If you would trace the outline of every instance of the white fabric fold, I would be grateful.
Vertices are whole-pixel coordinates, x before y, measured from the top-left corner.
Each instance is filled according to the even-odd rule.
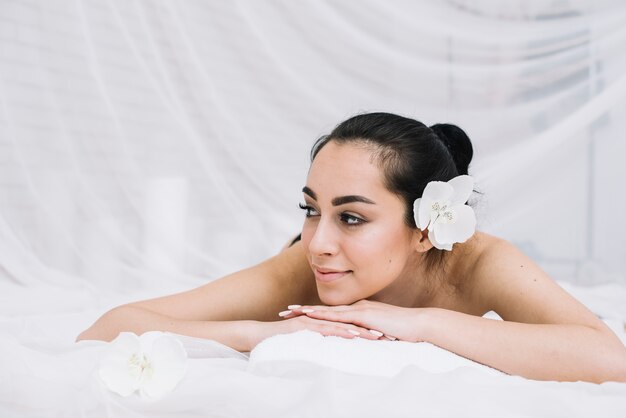
[[[304,330],[289,334],[276,335],[263,341],[255,347],[250,354],[250,366],[252,370],[259,364],[271,362],[292,361],[304,361],[354,374],[393,377],[409,366],[415,366],[424,371],[431,373],[443,373],[466,367],[474,368],[490,374],[502,374],[501,372],[457,355],[451,352],[428,343],[414,343],[402,341],[378,341],[359,338],[349,339],[332,336],[325,336],[312,331]]]

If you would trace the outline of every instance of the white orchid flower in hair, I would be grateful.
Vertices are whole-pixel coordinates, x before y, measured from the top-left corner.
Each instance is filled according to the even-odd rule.
[[[110,390],[126,398],[138,390],[142,398],[154,399],[159,398],[173,390],[185,374],[187,365],[187,354],[180,340],[172,336],[159,331],[150,331],[139,336],[130,332],[122,332],[109,344],[107,352],[100,365],[99,372],[99,377]]]
[[[428,229],[428,237],[435,248],[451,251],[454,243],[464,242],[474,234],[476,225],[476,218],[473,209],[465,203],[469,198],[473,189],[474,179],[468,175],[460,175],[446,182],[436,181],[429,182],[425,188],[422,197],[415,200],[414,205],[414,216],[416,224],[421,230]]]

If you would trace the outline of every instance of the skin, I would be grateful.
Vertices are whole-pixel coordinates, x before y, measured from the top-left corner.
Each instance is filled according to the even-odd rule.
[[[404,220],[405,206],[403,201],[385,188],[381,169],[369,148],[358,142],[341,145],[331,141],[322,148],[311,165],[304,194],[305,218],[301,241],[260,264],[179,294],[130,303],[110,310],[76,338],[112,341],[121,331],[141,332],[159,330],[216,340],[242,351],[248,351],[268,336],[308,329],[327,335],[375,340],[427,341],[465,357],[508,373],[540,380],[577,381],[626,381],[626,348],[612,331],[590,311],[568,294],[526,256],[507,241],[478,231],[466,243],[457,243],[447,255],[444,268],[427,272],[424,261],[425,253],[432,248],[427,231],[409,227]],[[481,317],[488,311],[498,312],[503,322]],[[329,270],[337,271],[338,279],[328,282]]]

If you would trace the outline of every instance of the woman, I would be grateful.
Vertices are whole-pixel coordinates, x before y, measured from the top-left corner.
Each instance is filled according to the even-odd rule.
[[[122,331],[142,332],[159,330],[216,340],[245,352],[269,336],[305,329],[346,338],[386,339],[416,342],[425,341],[507,373],[542,380],[626,381],[626,348],[604,323],[556,284],[526,256],[504,240],[474,230],[476,221],[472,209],[466,204],[474,183],[467,174],[473,151],[470,139],[455,125],[436,125],[430,128],[417,121],[392,114],[376,113],[355,116],[338,125],[330,135],[320,138],[313,148],[311,168],[303,191],[305,218],[300,240],[265,262],[186,292],[120,306],[108,312],[77,338],[112,340]],[[495,311],[504,321],[482,318],[488,311]]]

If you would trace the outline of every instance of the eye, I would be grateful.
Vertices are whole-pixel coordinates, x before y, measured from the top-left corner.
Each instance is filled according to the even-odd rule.
[[[353,215],[351,215],[346,213],[342,213],[340,216],[342,222],[349,226],[354,226],[359,225],[364,223],[366,222],[362,219]]]
[[[299,206],[301,209],[305,211],[305,217],[309,218],[310,217],[314,216],[318,216],[319,214],[315,209],[308,205],[301,203],[300,202]]]

